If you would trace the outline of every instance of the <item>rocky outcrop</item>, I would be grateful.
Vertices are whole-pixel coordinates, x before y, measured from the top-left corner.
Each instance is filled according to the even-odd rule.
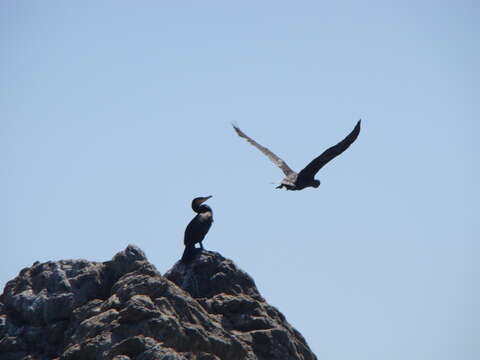
[[[68,260],[35,264],[22,270],[16,278],[8,282],[0,299],[0,360],[44,360],[49,359],[72,360],[130,360],[193,360],[316,359],[301,335],[289,325],[282,314],[261,297],[252,278],[241,270],[231,261],[214,252],[203,251],[191,264],[176,263],[163,277],[136,246],[128,246],[125,250],[115,255],[111,261],[101,263],[82,260]]]

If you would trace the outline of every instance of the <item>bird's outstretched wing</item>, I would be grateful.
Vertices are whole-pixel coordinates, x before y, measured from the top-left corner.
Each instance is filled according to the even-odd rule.
[[[353,130],[342,141],[326,150],[319,156],[310,162],[304,169],[299,172],[298,177],[301,179],[309,179],[313,178],[318,171],[325,165],[330,161],[345,151],[357,138],[360,132],[361,120],[359,120]]]
[[[276,165],[283,171],[286,176],[291,175],[295,173],[284,161],[272,152],[267,148],[259,144],[244,133],[236,126],[232,125],[239,136],[247,140],[251,144],[261,151],[264,154]]]

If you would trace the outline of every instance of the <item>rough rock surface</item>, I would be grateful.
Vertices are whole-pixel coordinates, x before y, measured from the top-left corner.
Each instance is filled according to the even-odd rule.
[[[103,263],[80,260],[68,260],[35,264],[22,270],[16,278],[8,282],[0,299],[0,360],[44,360],[48,359],[69,360],[193,360],[316,359],[301,335],[291,327],[279,311],[264,301],[250,276],[237,268],[233,262],[214,252],[203,251],[190,265],[178,263],[162,277],[139,248],[130,245],[111,260]]]

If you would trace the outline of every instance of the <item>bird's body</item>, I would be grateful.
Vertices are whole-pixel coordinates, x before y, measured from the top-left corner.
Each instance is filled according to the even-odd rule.
[[[213,221],[212,210],[199,213],[192,219],[185,230],[184,243],[185,246],[193,246],[198,243],[200,244],[201,248],[203,248],[202,242],[210,228]],[[206,205],[203,206],[207,207]]]
[[[303,169],[298,173],[294,171],[280,158],[267,148],[261,145],[241,131],[237,126],[233,126],[239,136],[245,139],[263,153],[276,165],[284,172],[285,177],[276,188],[286,188],[286,190],[301,190],[308,187],[312,187],[316,188],[320,186],[320,181],[314,178],[317,172],[331,160],[346,150],[356,139],[360,132],[360,128],[361,120],[359,120],[353,130],[342,141],[326,150],[319,156],[314,159]]]
[[[212,197],[210,196],[206,197],[201,197],[195,198],[192,202],[192,208],[197,214],[190,222],[187,226],[185,231],[184,240],[185,250],[182,257],[182,262],[188,263],[192,261],[196,253],[195,244],[199,243],[202,250],[203,248],[202,240],[203,241],[213,222],[213,215],[212,210],[209,206],[202,203]]]

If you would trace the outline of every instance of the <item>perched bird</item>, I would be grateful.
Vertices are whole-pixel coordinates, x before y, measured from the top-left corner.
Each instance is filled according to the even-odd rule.
[[[213,222],[212,210],[207,204],[202,204],[213,196],[209,196],[205,197],[198,197],[192,200],[192,210],[198,214],[190,221],[185,230],[184,241],[185,249],[181,261],[184,263],[188,263],[192,261],[197,252],[195,246],[196,242],[200,244],[200,249],[203,249],[202,241],[203,241]]]
[[[342,141],[326,150],[319,156],[314,159],[302,170],[298,173],[294,171],[280,158],[268,149],[259,144],[240,130],[237,126],[233,125],[236,132],[239,136],[245,139],[263,153],[276,165],[284,172],[285,177],[276,188],[280,188],[284,187],[288,190],[301,190],[308,187],[318,188],[320,185],[320,181],[314,178],[317,172],[330,161],[343,152],[356,140],[360,132],[361,119],[359,120],[354,128]]]

